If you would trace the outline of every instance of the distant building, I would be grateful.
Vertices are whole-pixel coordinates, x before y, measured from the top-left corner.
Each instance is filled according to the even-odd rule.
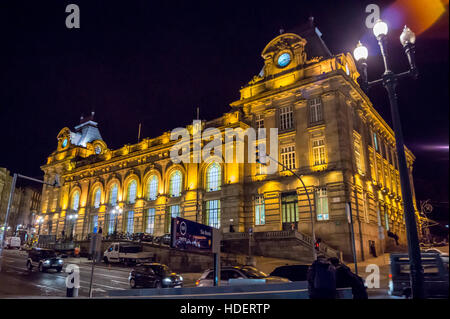
[[[302,176],[312,200],[315,231],[323,245],[342,251],[346,259],[352,256],[349,225],[344,203],[351,202],[358,260],[368,258],[371,245],[380,253],[393,243],[387,236],[388,231],[397,234],[402,244],[407,244],[394,133],[356,82],[359,75],[350,52],[332,55],[322,40],[320,32],[311,22],[304,28],[277,36],[262,50],[263,68],[248,84],[240,89],[240,99],[230,104],[231,110],[219,118],[202,122],[202,130],[214,126],[223,134],[226,128],[278,128],[279,161]],[[115,232],[147,232],[159,235],[169,232],[170,218],[179,216],[221,229],[226,247],[239,250],[247,247],[248,230],[252,228],[255,241],[255,254],[288,258],[299,254],[310,255],[309,250],[298,247],[311,247],[311,218],[306,193],[299,180],[288,171],[280,167],[276,173],[268,175],[260,164],[212,163],[172,163],[169,153],[175,142],[170,140],[170,132],[113,150],[103,141],[93,116],[82,119],[74,131],[64,127],[57,136],[57,147],[42,167],[46,181],[52,182],[58,173],[61,177],[62,188],[43,186],[41,216],[45,219],[42,232],[59,236],[63,230],[82,240],[96,227],[102,226],[105,234]],[[411,183],[414,154],[405,148]],[[188,131],[193,132],[193,125],[187,125]],[[117,205],[124,211],[117,215]]]
[[[41,198],[41,192],[39,189],[30,187],[19,187],[15,189],[12,203],[11,204],[10,212],[8,222],[9,229],[7,233],[8,235],[12,235],[20,229],[30,232],[34,226],[36,216],[39,211],[39,209]],[[9,172],[6,168],[0,168],[0,221],[2,226],[3,226],[5,219],[8,202],[10,194],[12,179],[13,179]]]

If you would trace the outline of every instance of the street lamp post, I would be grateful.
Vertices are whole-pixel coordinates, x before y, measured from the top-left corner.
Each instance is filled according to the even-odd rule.
[[[121,206],[116,206],[115,209],[113,209],[112,213],[115,214],[115,218],[114,233],[116,237],[117,235],[117,230],[118,218],[119,214],[123,213],[122,212],[122,208],[119,207]]]
[[[414,57],[414,51],[415,35],[406,25],[400,38],[409,62],[410,70],[397,74],[393,73],[390,69],[389,64],[388,55],[386,47],[388,26],[385,22],[378,20],[373,27],[373,31],[378,41],[384,63],[385,71],[380,79],[368,83],[367,74],[367,66],[366,61],[368,54],[367,49],[360,42],[354,51],[355,58],[359,63],[362,69],[362,88],[367,89],[376,84],[382,84],[387,91],[390,103],[391,113],[395,135],[400,177],[408,244],[408,249],[410,264],[410,273],[412,293],[413,298],[420,299],[424,298],[423,284],[424,280],[420,249],[416,223],[410,182],[405,153],[403,137],[396,93],[397,80],[407,77],[417,78],[418,74]]]
[[[312,251],[313,261],[315,261],[317,256],[316,251],[315,245],[316,241],[314,223],[314,217],[313,213],[311,200],[309,194],[309,193],[301,177],[289,168],[287,167],[282,163],[267,154],[265,154],[265,156],[274,161],[279,165],[293,174],[301,183],[306,193],[309,206],[311,223],[312,243]],[[266,164],[264,163],[260,161],[261,164]]]

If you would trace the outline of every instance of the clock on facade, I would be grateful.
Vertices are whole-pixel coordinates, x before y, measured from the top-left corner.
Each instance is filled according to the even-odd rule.
[[[100,154],[102,150],[100,146],[98,144],[95,148],[95,152],[96,154]]]
[[[65,148],[66,147],[68,142],[67,138],[65,138],[62,143],[62,147]]]
[[[278,66],[283,67],[287,66],[290,63],[291,59],[291,55],[288,53],[282,53],[278,58],[278,62],[277,60]]]

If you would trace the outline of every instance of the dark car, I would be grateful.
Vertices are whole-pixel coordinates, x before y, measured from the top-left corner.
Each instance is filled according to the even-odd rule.
[[[421,252],[421,258],[424,275],[424,288],[425,298],[448,298],[449,294],[449,267],[448,256],[434,252]],[[389,294],[396,296],[404,296],[408,298],[411,296],[410,267],[408,254],[399,254],[390,254]]]
[[[270,274],[270,276],[275,276],[289,279],[291,281],[306,281],[307,279],[307,273],[309,266],[307,265],[284,265],[286,266],[281,266],[274,269]]]
[[[140,233],[135,233],[133,237],[134,242],[135,241],[144,242],[153,242],[153,237],[152,235],[147,233],[142,233],[142,232]]]
[[[178,288],[183,286],[183,280],[182,276],[171,271],[168,266],[158,263],[143,263],[138,265],[130,272],[129,279],[130,287],[135,288],[139,286],[157,288]]]
[[[54,269],[58,272],[61,272],[64,263],[63,259],[59,258],[54,250],[50,249],[37,248],[33,248],[28,252],[27,267],[31,272],[34,267],[37,267],[40,272],[44,272],[50,269]]]
[[[171,235],[169,234],[165,234],[161,236],[155,238],[154,241],[157,244],[170,245],[171,241]]]

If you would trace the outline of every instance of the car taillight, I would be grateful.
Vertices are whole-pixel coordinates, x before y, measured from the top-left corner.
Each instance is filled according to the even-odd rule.
[[[198,286],[200,282],[200,280],[198,280],[195,282],[195,286]]]
[[[389,274],[389,279],[392,279],[392,274]]]

